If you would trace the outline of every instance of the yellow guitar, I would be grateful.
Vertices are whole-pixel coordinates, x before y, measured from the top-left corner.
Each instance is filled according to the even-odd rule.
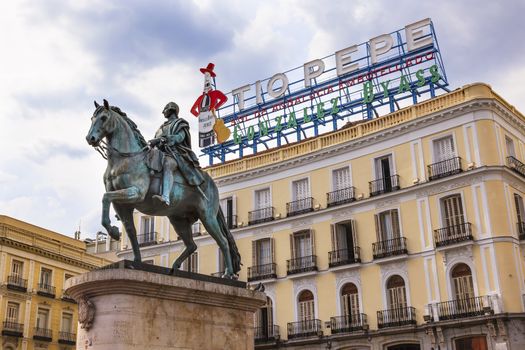
[[[215,115],[215,111],[214,109],[210,110],[215,118],[215,125],[214,123],[213,129],[217,137],[218,143],[222,143],[226,141],[230,137],[231,131],[225,125],[223,120],[219,118]]]

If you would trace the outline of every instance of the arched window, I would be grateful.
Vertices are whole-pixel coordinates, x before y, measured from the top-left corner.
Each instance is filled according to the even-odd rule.
[[[451,274],[453,285],[454,291],[454,295],[456,300],[460,300],[469,299],[474,297],[474,290],[473,286],[472,273],[470,267],[464,263],[458,263],[452,270]]]
[[[298,299],[298,313],[299,321],[304,321],[311,320],[315,319],[314,300],[314,296],[312,292],[308,290],[304,290],[299,294]]]
[[[388,308],[391,309],[406,308],[407,306],[405,283],[403,279],[398,275],[394,275],[388,279],[387,284],[387,294]]]
[[[359,299],[358,290],[354,283],[346,283],[341,290],[342,312],[343,316],[352,315],[359,315]]]

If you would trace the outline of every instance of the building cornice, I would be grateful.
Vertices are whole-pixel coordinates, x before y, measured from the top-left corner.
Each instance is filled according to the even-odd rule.
[[[0,237],[0,246],[4,246],[9,247],[26,252],[31,253],[60,262],[87,270],[91,270],[99,267],[104,265],[105,261],[101,258],[101,264],[97,265],[89,263],[73,258],[69,257],[38,247],[34,246],[11,239],[6,237]]]
[[[525,117],[495,93],[488,86],[481,84],[474,84],[444,95],[352,127],[338,131],[296,144],[282,147],[266,154],[256,155],[205,169],[214,177],[215,182],[221,187],[239,182],[247,179],[251,179],[312,163],[324,159],[346,153],[350,150],[354,150],[369,146],[378,142],[395,138],[426,126],[430,126],[454,118],[460,113],[476,112],[482,110],[488,110],[498,113],[523,134],[525,134]],[[487,117],[493,119],[492,115]]]

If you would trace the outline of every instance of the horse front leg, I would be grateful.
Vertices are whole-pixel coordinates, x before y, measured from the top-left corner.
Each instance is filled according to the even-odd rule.
[[[110,205],[113,203],[132,204],[143,200],[141,193],[137,187],[133,186],[128,188],[114,191],[109,191],[104,194],[102,201],[103,207],[102,220],[102,224],[106,229],[111,238],[116,240],[120,240],[120,234],[117,226],[112,226],[109,214]],[[136,233],[128,232],[128,236],[130,240],[136,261],[140,262],[141,260],[139,247]]]

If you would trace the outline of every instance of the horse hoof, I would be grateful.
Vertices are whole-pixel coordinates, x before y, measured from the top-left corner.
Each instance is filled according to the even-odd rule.
[[[109,236],[115,240],[119,241],[120,239],[121,234],[120,233],[118,227],[114,226],[110,226],[112,227],[108,230],[108,234],[111,235]]]

